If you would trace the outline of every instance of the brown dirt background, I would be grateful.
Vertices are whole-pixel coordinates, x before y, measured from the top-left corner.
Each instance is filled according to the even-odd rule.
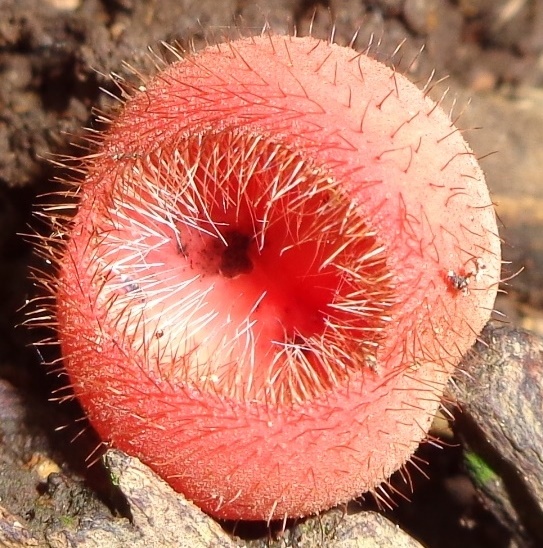
[[[45,230],[32,213],[41,196],[58,189],[54,180],[64,173],[50,161],[57,155],[81,155],[81,127],[98,127],[91,109],[110,110],[115,102],[102,89],[115,93],[110,71],[134,82],[125,62],[148,74],[152,69],[147,47],[161,54],[160,40],[198,48],[227,36],[258,33],[266,23],[277,33],[295,32],[326,38],[334,31],[334,41],[347,45],[358,29],[355,47],[364,50],[372,42],[371,54],[404,70],[413,81],[423,84],[435,68],[435,81],[448,74],[450,79],[435,88],[437,98],[448,85],[453,118],[462,113],[458,123],[481,160],[503,225],[506,278],[524,267],[524,271],[503,285],[509,295],[500,298],[498,306],[512,322],[543,334],[543,145],[543,1],[535,0],[173,0],[0,0],[0,505],[37,533],[53,523],[80,522],[84,518],[122,513],[122,504],[112,493],[103,470],[86,471],[85,457],[96,442],[89,432],[71,444],[70,440],[80,429],[74,422],[74,406],[51,404],[46,401],[60,381],[53,375],[46,376],[42,361],[50,358],[29,345],[38,335],[18,326],[25,320],[21,307],[35,295],[28,268],[42,266],[32,253],[32,245],[19,234]],[[420,478],[411,502],[388,514],[429,547],[508,547],[508,537],[478,501],[462,468],[458,448],[437,450],[428,445],[421,450],[430,480]],[[404,38],[403,47],[391,62],[390,56]],[[71,426],[60,433],[54,430],[65,423]],[[470,97],[471,105],[463,112]]]

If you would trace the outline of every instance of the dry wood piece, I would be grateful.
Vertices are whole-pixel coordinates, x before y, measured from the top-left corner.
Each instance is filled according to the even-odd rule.
[[[479,473],[475,475],[475,481],[481,492],[486,503],[507,526],[521,539],[528,535],[543,543],[543,341],[538,337],[526,331],[509,327],[496,327],[489,324],[482,333],[481,340],[464,362],[453,390],[461,411],[455,426],[472,453],[471,461],[477,460]]]

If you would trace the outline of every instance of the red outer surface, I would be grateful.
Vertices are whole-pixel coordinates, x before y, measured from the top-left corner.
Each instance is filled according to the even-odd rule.
[[[176,488],[212,515],[233,519],[263,519],[312,514],[372,489],[405,463],[426,433],[449,375],[488,319],[499,279],[500,254],[494,213],[481,170],[466,143],[443,112],[402,76],[354,51],[312,39],[274,36],[248,39],[209,48],[167,68],[131,99],[104,138],[102,155],[90,162],[78,212],[61,265],[57,299],[58,329],[66,366],[77,394],[99,434],[111,444],[141,458]],[[271,405],[264,401],[234,401],[205,388],[179,382],[174,371],[160,372],[150,366],[143,351],[129,347],[98,305],[100,285],[93,273],[93,248],[109,190],[128,170],[134,158],[206,129],[241,128],[245,131],[270,135],[329,170],[352,198],[361,217],[370,221],[386,251],[397,303],[374,368],[368,368],[316,399],[292,405]],[[468,292],[455,288],[447,274],[471,275]]]

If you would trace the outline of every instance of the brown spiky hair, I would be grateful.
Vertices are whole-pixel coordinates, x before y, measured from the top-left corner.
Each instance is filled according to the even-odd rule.
[[[39,242],[43,255],[56,266],[53,276],[39,276],[50,297],[36,317],[55,328],[71,386],[103,440],[142,459],[190,499],[215,516],[233,519],[271,519],[309,515],[373,489],[380,498],[380,485],[408,460],[427,432],[449,376],[490,316],[499,279],[500,253],[495,216],[482,173],[471,150],[441,108],[401,75],[361,53],[316,39],[265,35],[218,45],[181,57],[135,91],[105,132],[91,137],[97,145],[77,168],[84,178],[46,212],[53,225],[52,236]],[[72,216],[74,197],[79,205]]]

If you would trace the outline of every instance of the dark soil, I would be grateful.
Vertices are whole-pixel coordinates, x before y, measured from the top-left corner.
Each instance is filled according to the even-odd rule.
[[[113,80],[138,81],[127,64],[147,75],[155,69],[148,45],[159,55],[167,55],[160,41],[198,48],[227,36],[256,33],[267,23],[277,33],[315,34],[347,45],[355,35],[354,46],[392,64],[416,82],[425,82],[434,69],[436,81],[448,74],[455,90],[480,97],[486,106],[496,96],[513,102],[519,90],[529,89],[538,94],[543,84],[543,3],[539,0],[271,0],[198,0],[0,0],[0,505],[37,534],[53,524],[75,527],[84,520],[125,514],[121,495],[110,485],[101,464],[87,467],[97,456],[98,441],[78,418],[82,414],[74,403],[47,402],[64,381],[60,373],[47,374],[43,362],[55,359],[49,348],[31,345],[47,335],[26,330],[24,304],[36,295],[29,269],[43,266],[33,254],[31,239],[20,235],[47,230],[32,213],[37,203],[49,199],[42,196],[59,188],[55,180],[67,176],[64,169],[54,164],[57,157],[82,155],[82,127],[100,127],[93,112],[112,110],[119,90]],[[423,446],[418,456],[431,464],[421,466],[431,479],[415,473],[415,488],[411,503],[398,502],[398,509],[385,513],[428,547],[510,547],[510,532],[484,506],[464,470],[461,449],[449,438],[450,447]],[[528,276],[512,282],[515,299],[501,304],[513,317],[538,317],[540,270],[529,266],[541,264],[537,245],[524,245],[523,232],[511,232],[519,243],[511,253],[525,262]],[[524,156],[540,142],[518,146]],[[244,531],[244,525],[237,524],[236,532]],[[540,223],[531,228],[539,235]],[[517,193],[525,188],[520,180]]]

